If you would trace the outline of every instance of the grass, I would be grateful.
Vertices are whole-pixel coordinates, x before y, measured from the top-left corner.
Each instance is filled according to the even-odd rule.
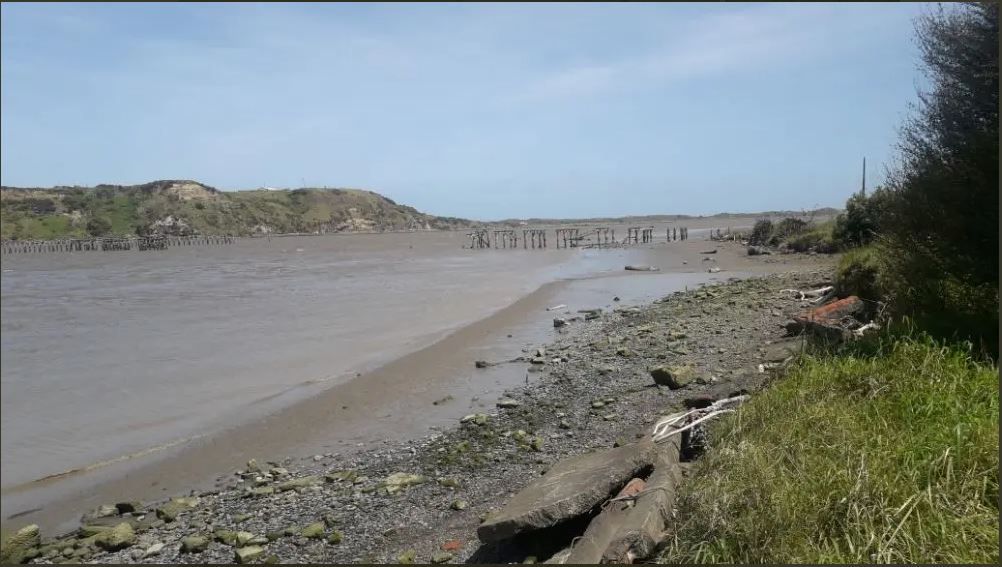
[[[834,225],[834,221],[828,221],[823,223],[811,226],[807,230],[788,237],[785,241],[788,246],[793,250],[799,252],[806,252],[812,249],[820,253],[833,253],[837,251],[839,247],[835,240],[833,235]]]
[[[964,346],[944,346],[926,337],[883,338],[880,343],[842,353],[805,356],[784,377],[712,429],[710,447],[682,488],[674,538],[660,556],[660,562],[702,563],[957,562],[998,563],[999,553],[998,470],[999,458],[999,394],[997,366],[978,364]]]

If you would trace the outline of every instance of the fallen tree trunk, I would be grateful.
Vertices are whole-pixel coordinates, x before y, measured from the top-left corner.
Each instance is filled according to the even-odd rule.
[[[652,474],[647,480],[644,492],[636,497],[633,504],[625,518],[611,538],[601,558],[601,563],[631,563],[636,560],[650,557],[660,542],[665,539],[676,496],[676,488],[681,478],[679,460],[681,445],[681,436],[676,436],[660,444],[663,450]]]
[[[624,522],[633,504],[632,499],[645,488],[645,481],[635,478],[628,483],[614,498],[606,503],[602,511],[589,524],[583,535],[573,545],[565,563],[572,564],[598,564],[606,548],[617,531],[619,526]]]

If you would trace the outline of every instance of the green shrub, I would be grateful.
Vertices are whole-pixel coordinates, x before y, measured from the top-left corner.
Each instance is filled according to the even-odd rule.
[[[868,247],[851,249],[841,257],[836,271],[835,280],[836,291],[840,297],[855,295],[862,298],[877,301],[883,298],[884,294],[881,284],[881,265],[879,251],[874,245]]]
[[[805,252],[814,251],[820,253],[833,253],[838,251],[838,246],[833,237],[832,232],[834,223],[830,221],[825,223],[815,226],[805,231],[789,237],[785,240],[785,244],[791,249],[797,252]]]
[[[886,343],[875,355],[807,355],[782,378],[711,429],[709,450],[697,463],[681,489],[674,537],[659,560],[668,563],[781,563],[972,562],[997,564],[999,557],[998,467],[999,463],[999,395],[997,366],[976,363],[968,346],[945,347],[925,337]]]

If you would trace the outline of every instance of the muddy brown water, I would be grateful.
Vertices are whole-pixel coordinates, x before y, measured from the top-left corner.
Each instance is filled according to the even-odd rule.
[[[229,246],[176,248],[161,252],[82,253],[4,256],[0,297],[2,500],[4,527],[39,522],[48,532],[72,529],[81,512],[102,503],[131,499],[152,500],[203,487],[252,458],[264,460],[321,453],[343,453],[390,439],[418,438],[476,409],[491,408],[501,391],[526,380],[525,365],[507,364],[475,370],[473,360],[508,360],[554,337],[551,319],[563,311],[644,303],[678,289],[735,276],[741,259],[731,258],[732,269],[709,275],[697,251],[707,246],[705,230],[691,229],[689,242],[665,244],[660,243],[623,249],[483,250],[465,250],[465,234],[445,232],[248,239]],[[662,272],[623,272],[624,264],[657,263]],[[568,306],[558,312],[546,311],[556,303]]]

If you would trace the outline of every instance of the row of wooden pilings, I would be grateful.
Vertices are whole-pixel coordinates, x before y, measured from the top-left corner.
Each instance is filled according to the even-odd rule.
[[[650,243],[654,242],[654,228],[629,227],[627,236],[622,243],[617,243],[614,229],[607,227],[596,227],[585,233],[579,228],[555,228],[556,248],[580,247],[587,240],[589,247]],[[515,230],[507,229],[494,230],[476,229],[467,235],[470,239],[470,249],[500,248],[518,248],[519,239]],[[522,234],[522,248],[546,248],[548,243],[546,229],[523,229]],[[688,227],[667,227],[666,232],[666,242],[686,240],[688,236]]]
[[[236,238],[231,236],[146,236],[144,237],[99,237],[83,239],[35,240],[8,240],[0,241],[0,253],[9,254],[99,251],[117,251],[136,250],[141,251],[164,250],[170,247],[232,244]]]

